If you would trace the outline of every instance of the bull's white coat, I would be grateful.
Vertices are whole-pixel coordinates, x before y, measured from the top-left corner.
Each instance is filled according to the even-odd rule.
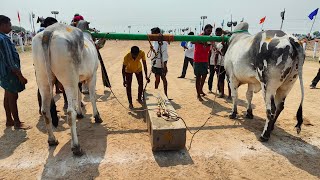
[[[247,117],[253,118],[251,104],[253,92],[259,92],[262,88],[262,93],[266,104],[267,118],[263,132],[261,136],[264,140],[268,140],[274,124],[278,116],[282,111],[285,99],[299,76],[302,95],[302,99],[300,105],[302,114],[303,90],[302,71],[302,67],[304,60],[304,52],[302,47],[296,45],[298,42],[294,37],[279,31],[279,35],[269,36],[275,32],[263,32],[260,34],[261,38],[252,35],[242,30],[248,30],[248,23],[240,23],[236,28],[237,33],[233,34],[230,40],[230,45],[226,53],[224,64],[229,81],[233,100],[233,111],[229,118],[235,118],[237,113],[237,107],[238,87],[243,84],[248,84],[248,88],[246,96],[248,102],[247,113]],[[297,132],[300,132],[300,128],[302,121],[302,115],[300,120],[297,115],[298,122],[297,126]],[[287,57],[283,59],[283,54],[286,48]],[[276,59],[270,59],[276,54],[280,56]],[[269,46],[272,40],[276,40],[272,42],[278,44]],[[293,55],[293,49],[296,49],[297,54]],[[271,55],[263,55],[267,52],[272,53]],[[274,52],[282,48],[283,51]],[[264,45],[264,52],[261,51]],[[267,81],[260,78],[267,78]],[[255,58],[259,56],[260,60]],[[252,48],[256,48],[256,50],[250,49]],[[295,48],[294,45],[291,43],[295,43]],[[267,37],[267,33],[270,35]],[[275,49],[270,49],[270,47]]]
[[[90,34],[85,32],[83,34],[80,29],[66,25],[57,23],[47,28],[42,32],[38,34],[33,38],[32,47],[33,51],[32,51],[37,82],[42,99],[42,104],[41,111],[44,116],[49,136],[48,139],[49,145],[56,145],[57,141],[52,131],[51,117],[50,112],[50,103],[52,96],[52,81],[56,78],[60,81],[64,88],[67,96],[68,103],[68,107],[67,111],[68,115],[68,122],[71,127],[71,132],[72,140],[71,146],[75,154],[81,153],[76,130],[76,115],[82,115],[81,106],[81,94],[78,87],[78,82],[86,82],[89,86],[89,92],[95,118],[101,119],[97,110],[95,99],[96,73],[99,61],[97,52]],[[44,31],[51,32],[53,33],[48,43],[48,51],[44,46]],[[77,47],[71,45],[76,42],[84,47]],[[75,36],[76,32],[78,34],[77,39]],[[75,58],[76,54],[80,58]]]

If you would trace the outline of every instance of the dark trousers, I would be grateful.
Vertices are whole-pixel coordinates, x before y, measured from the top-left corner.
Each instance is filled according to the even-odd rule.
[[[318,85],[317,84],[320,80],[320,67],[316,76],[312,81],[312,85],[314,86]]]
[[[53,98],[51,99],[50,110],[52,120],[52,124],[56,127],[58,126],[58,122],[59,120],[56,108],[56,105],[54,100]],[[41,111],[42,99],[38,88],[38,93],[37,93],[39,108],[39,112]]]
[[[193,66],[193,59],[191,58],[189,58],[185,56],[184,61],[182,72],[181,76],[184,77],[185,77],[188,66],[188,63],[192,64],[190,65]]]
[[[223,95],[224,95],[224,84],[225,80],[226,72],[224,68],[224,66],[215,65],[211,65],[209,66],[210,74],[208,82],[208,86],[210,91],[212,91],[212,85],[215,72],[216,73],[218,77],[218,81],[217,86],[218,91]],[[230,89],[229,87],[228,85],[228,89]],[[230,96],[230,91],[229,94]]]
[[[217,69],[216,71],[215,65],[209,65],[209,71],[210,75],[209,73],[208,85],[208,89],[211,91],[212,91],[212,87],[214,75],[216,72],[217,76],[219,72],[218,71]]]
[[[132,92],[131,94],[132,79],[133,73],[126,73],[126,87],[127,97],[130,105],[131,103],[132,105]],[[138,81],[138,100],[141,100],[142,99],[143,83],[143,76],[142,71],[138,73],[135,73],[137,81]]]

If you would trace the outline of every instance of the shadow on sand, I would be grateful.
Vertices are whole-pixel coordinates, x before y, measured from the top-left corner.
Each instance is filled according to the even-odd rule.
[[[275,126],[275,127],[272,133],[269,142],[261,143],[272,151],[286,158],[291,164],[300,169],[307,172],[312,175],[320,178],[320,150],[318,147],[308,143],[297,136],[292,135],[288,133],[283,129],[279,127]],[[259,138],[262,132],[263,128],[265,124],[265,120],[263,118],[255,116],[253,120],[241,120],[239,121],[244,128],[252,132],[256,135],[257,139]],[[280,118],[277,120],[281,120],[281,116]]]
[[[160,167],[167,167],[181,165],[189,165],[194,164],[194,163],[189,153],[186,149],[182,149],[184,150],[176,151],[165,151],[153,152],[153,155],[157,163]]]
[[[94,179],[99,176],[99,166],[101,162],[105,158],[107,146],[107,128],[100,124],[92,124],[89,118],[84,118],[77,122],[78,134],[79,142],[81,147],[85,153],[83,156],[79,157],[74,156],[71,150],[71,136],[68,134],[69,141],[65,144],[63,146],[58,153],[54,152],[56,148],[49,148],[49,155],[43,170],[41,179]]]
[[[0,160],[3,159],[4,159],[12,155],[17,147],[21,144],[28,140],[27,136],[27,132],[24,130],[14,130],[13,128],[9,127],[5,129],[4,128],[4,132],[3,136],[0,137],[0,146],[1,144],[0,153]]]

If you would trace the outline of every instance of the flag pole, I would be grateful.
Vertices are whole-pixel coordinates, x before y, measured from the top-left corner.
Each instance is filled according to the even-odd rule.
[[[33,32],[35,35],[36,29],[35,31],[34,20],[34,16],[35,16],[33,12],[32,11],[31,17],[33,28]]]
[[[311,36],[311,32],[313,28],[316,18],[316,16],[314,16],[314,19],[309,33]]]
[[[262,32],[263,30],[264,22],[263,21],[261,28]]]
[[[22,52],[24,52],[24,49],[23,40],[21,36],[19,38],[19,43],[21,47]],[[18,10],[18,17],[20,29],[20,36],[22,33],[22,29],[20,19],[20,15]]]
[[[282,19],[280,30],[282,30],[283,22],[285,20]]]
[[[281,16],[282,20],[280,30],[282,30],[284,20],[285,10],[284,8],[283,15],[282,17],[282,13],[281,11]]]
[[[29,12],[29,21],[31,28],[32,33],[33,32],[33,28],[31,20],[32,16]]]

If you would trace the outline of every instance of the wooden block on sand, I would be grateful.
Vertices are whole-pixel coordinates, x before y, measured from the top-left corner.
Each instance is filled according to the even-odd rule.
[[[186,127],[181,119],[178,120],[174,118],[172,119],[162,116],[163,117],[158,117],[157,112],[159,111],[158,102],[159,95],[163,100],[167,110],[169,110],[172,115],[177,113],[173,107],[170,102],[164,94],[164,93],[157,90],[149,90],[144,93],[145,101],[146,108],[148,109],[146,112],[146,120],[150,137],[152,148],[153,151],[168,150],[177,150],[185,148],[186,138]]]

